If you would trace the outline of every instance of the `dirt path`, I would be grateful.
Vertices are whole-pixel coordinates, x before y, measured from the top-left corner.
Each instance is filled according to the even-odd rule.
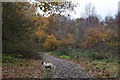
[[[78,65],[70,61],[62,59],[57,58],[53,56],[47,54],[43,54],[43,59],[49,62],[54,63],[52,64],[56,66],[56,69],[51,71],[51,77],[54,78],[90,78],[90,76],[84,72],[84,71],[81,66]]]

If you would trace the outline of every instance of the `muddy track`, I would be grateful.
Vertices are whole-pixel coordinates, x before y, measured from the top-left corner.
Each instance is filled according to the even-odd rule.
[[[84,71],[81,66],[74,63],[70,61],[64,59],[60,59],[53,56],[47,54],[43,54],[43,59],[46,61],[51,62],[55,67],[56,65],[56,69],[55,70],[51,70],[50,72],[51,76],[49,77],[54,78],[90,78],[90,76],[84,72]]]

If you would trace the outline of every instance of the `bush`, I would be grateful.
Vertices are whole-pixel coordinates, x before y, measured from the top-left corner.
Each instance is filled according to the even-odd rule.
[[[58,39],[57,41],[56,38],[56,37],[52,35],[49,35],[46,40],[44,44],[42,45],[49,50],[53,50],[56,49],[59,43]]]
[[[92,48],[94,49],[86,49],[82,48],[80,49],[71,49],[71,51],[69,51],[69,56],[74,59],[78,59],[82,58],[92,60],[99,60],[106,59],[107,58],[105,54],[105,53],[99,51],[99,50]]]

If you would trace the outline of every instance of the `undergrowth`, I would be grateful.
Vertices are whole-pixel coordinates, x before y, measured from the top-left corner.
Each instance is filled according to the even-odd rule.
[[[18,55],[12,54],[10,55],[3,55],[2,58],[2,65],[5,66],[9,66],[22,65],[20,66],[24,65],[27,66],[28,65],[32,65],[32,61],[31,63],[28,59],[23,59],[19,57],[23,56],[19,54]],[[17,56],[17,57],[16,58],[16,56]]]
[[[103,51],[100,52],[99,50],[91,49],[92,50],[88,49],[90,50],[86,49],[87,50],[83,49],[72,49],[68,50],[69,49],[65,50],[56,50],[48,53],[51,55],[55,55],[59,57],[59,58],[66,59],[71,59],[76,61],[85,65],[87,70],[89,71],[92,70],[96,77],[105,77],[103,76],[108,77],[116,78],[118,75],[118,65],[120,62],[117,57],[116,55],[115,57],[111,55],[112,56],[109,56],[110,52],[110,51],[103,52]]]

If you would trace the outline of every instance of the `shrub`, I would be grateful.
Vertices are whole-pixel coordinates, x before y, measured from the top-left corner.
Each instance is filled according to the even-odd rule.
[[[90,28],[86,31],[87,33],[85,37],[85,39],[81,44],[82,46],[87,48],[94,47],[99,43],[104,43],[108,38],[108,34],[105,32],[107,31],[100,28]]]
[[[101,28],[90,28],[85,32],[87,33],[83,42],[81,42],[81,46],[86,47],[84,48],[98,47],[96,46],[100,47],[101,45],[101,49],[104,45],[104,49],[106,47],[113,47],[114,45],[114,47],[118,46],[117,42],[118,44],[117,40],[118,41],[117,33],[114,31],[109,29]]]
[[[39,30],[36,30],[34,34],[35,34],[35,35],[38,39],[39,40],[37,41],[44,42],[48,35],[44,30],[43,30],[37,29]]]
[[[60,43],[61,41],[61,45],[67,46],[65,45],[70,46],[71,46],[75,44],[76,41],[74,39],[74,34],[68,33],[66,38],[62,37]]]
[[[51,35],[49,35],[43,45],[43,46],[49,50],[53,50],[56,49],[59,43],[59,42],[56,38],[55,36]]]

